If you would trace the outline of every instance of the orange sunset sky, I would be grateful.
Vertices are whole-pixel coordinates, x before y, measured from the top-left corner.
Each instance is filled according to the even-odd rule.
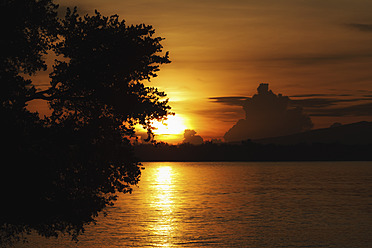
[[[165,38],[163,42],[164,51],[169,51],[172,63],[161,67],[157,77],[145,85],[154,86],[167,93],[173,110],[178,118],[169,127],[181,125],[176,135],[158,136],[158,140],[167,140],[174,143],[182,141],[184,128],[193,129],[206,140],[213,138],[221,138],[240,119],[244,118],[244,112],[237,102],[238,97],[249,97],[255,94],[259,83],[265,82],[270,84],[270,89],[276,94],[281,93],[293,99],[319,103],[303,109],[310,114],[315,128],[327,127],[335,122],[348,123],[364,120],[372,121],[372,1],[368,0],[264,0],[260,1],[246,0],[186,0],[59,0],[61,13],[68,6],[77,6],[80,14],[93,14],[95,9],[107,16],[117,14],[129,24],[152,24],[156,31],[156,35]],[[37,76],[40,88],[48,84],[47,72]],[[30,107],[43,109],[37,102]]]

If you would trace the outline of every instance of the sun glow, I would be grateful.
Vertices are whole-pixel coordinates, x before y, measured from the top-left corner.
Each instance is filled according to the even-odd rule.
[[[167,116],[167,120],[159,121],[155,121],[155,120],[151,122],[152,130],[155,136],[154,139],[157,141],[161,141],[166,142],[170,144],[176,144],[181,142],[184,138],[184,130],[193,128],[190,126],[188,118],[184,118],[183,116],[176,114],[178,115],[171,115]],[[142,141],[148,137],[144,128],[138,124],[135,128],[138,136]]]
[[[157,135],[170,135],[183,134],[184,130],[187,129],[183,118],[177,115],[172,115],[167,117],[167,120],[163,121],[155,121],[151,124],[155,128],[153,132]]]

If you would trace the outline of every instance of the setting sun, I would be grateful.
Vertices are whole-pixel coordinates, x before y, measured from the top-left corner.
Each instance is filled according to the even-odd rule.
[[[187,129],[184,119],[178,115],[171,115],[167,117],[167,120],[161,121],[154,121],[151,125],[155,128],[153,132],[157,135],[174,135],[183,134],[184,130]]]
[[[155,135],[155,139],[158,141],[164,141],[170,143],[177,143],[181,142],[183,138],[184,130],[190,128],[187,119],[177,114],[175,115],[171,115],[167,117],[167,120],[159,121],[154,121],[152,122],[153,132]]]
[[[153,128],[153,132],[155,135],[155,141],[162,141],[166,142],[170,144],[174,144],[182,142],[184,135],[184,129],[191,129],[188,118],[183,117],[182,115],[177,114],[175,115],[169,115],[166,120],[160,121],[152,121],[151,124]],[[139,136],[138,137],[142,136],[146,138],[147,137],[146,130],[144,130],[142,126],[138,125],[136,127],[136,131]]]

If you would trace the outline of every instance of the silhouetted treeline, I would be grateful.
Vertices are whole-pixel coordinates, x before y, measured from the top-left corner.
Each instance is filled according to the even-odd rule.
[[[288,145],[260,144],[249,141],[245,141],[238,144],[224,143],[216,144],[208,142],[200,145],[183,144],[179,145],[171,145],[164,143],[159,143],[154,145],[150,144],[142,144],[135,147],[135,152],[142,162],[150,161],[372,161],[372,144],[366,145],[347,145],[338,143],[326,144],[321,143]]]

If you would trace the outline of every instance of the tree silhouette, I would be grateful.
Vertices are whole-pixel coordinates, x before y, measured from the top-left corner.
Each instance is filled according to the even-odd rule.
[[[58,236],[60,232],[67,232],[75,240],[84,229],[85,224],[93,222],[98,213],[115,201],[118,192],[131,192],[131,186],[138,182],[140,174],[140,164],[133,155],[130,139],[134,134],[134,125],[143,124],[151,135],[150,120],[165,118],[170,109],[165,93],[144,85],[143,81],[155,77],[160,65],[169,62],[168,53],[162,54],[161,37],[153,37],[155,31],[151,26],[143,25],[128,26],[116,16],[106,17],[96,11],[94,15],[79,16],[75,8],[72,12],[69,8],[64,19],[57,18],[57,6],[50,0],[28,0],[16,1],[9,0],[1,2],[1,9],[7,12],[11,19],[0,22],[6,27],[1,39],[1,60],[0,79],[2,87],[0,111],[2,117],[1,128],[4,143],[1,179],[1,193],[4,200],[0,214],[0,243],[6,244],[20,239],[22,233],[34,230],[45,237]],[[31,80],[25,78],[25,74],[33,74],[47,68],[43,56],[52,50],[57,56],[50,78],[50,86],[44,90],[39,90]],[[26,108],[28,102],[37,99],[46,100],[52,110],[51,116],[41,119],[38,114],[29,112]]]

